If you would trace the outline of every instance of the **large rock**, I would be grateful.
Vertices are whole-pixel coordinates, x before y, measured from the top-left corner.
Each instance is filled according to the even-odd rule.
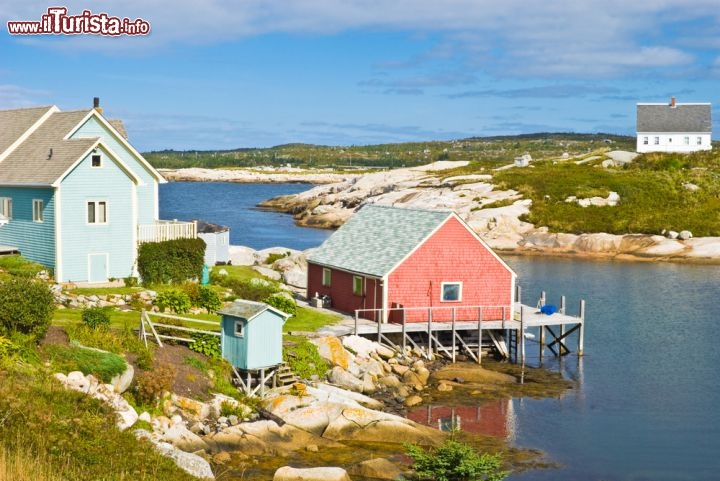
[[[306,289],[307,285],[307,270],[299,266],[295,266],[291,268],[286,270],[281,273],[281,278],[284,283],[290,286]]]
[[[327,379],[333,384],[344,389],[348,389],[357,392],[364,392],[364,382],[351,374],[340,366],[335,366],[330,372]]]
[[[331,336],[327,336],[325,337],[311,339],[311,342],[316,345],[320,356],[329,362],[334,366],[338,366],[344,369],[348,369],[353,360],[352,356],[348,351],[344,349],[343,345],[339,338]]]
[[[177,466],[192,475],[203,480],[215,478],[209,463],[203,458],[195,454],[185,452],[166,442],[158,442],[154,441],[152,435],[145,430],[139,429],[134,433],[137,438],[143,439],[147,439],[155,445],[155,447],[161,454],[174,460]]]
[[[337,467],[298,468],[294,468],[289,466],[278,468],[274,475],[273,481],[352,481],[344,469]]]
[[[356,464],[348,469],[348,473],[353,476],[357,476],[365,479],[369,478],[379,480],[396,480],[402,475],[402,471],[393,463],[387,459],[383,458],[375,458]]]
[[[262,266],[253,266],[253,270],[270,279],[274,281],[278,281],[281,280],[281,274],[278,272],[268,267]]]
[[[240,246],[236,246],[230,245],[229,250],[230,260],[232,265],[244,266],[248,266],[256,264],[256,251],[250,247]]]
[[[196,434],[190,431],[183,423],[173,425],[162,434],[161,440],[167,442],[180,449],[186,452],[194,452],[202,450],[207,450],[208,446],[206,442]]]
[[[454,380],[460,378],[470,383],[515,383],[518,381],[512,376],[494,371],[488,370],[476,365],[460,364],[459,363],[446,366],[439,370],[435,371],[431,374],[430,378],[437,381],[444,380]]]
[[[124,372],[112,378],[110,382],[115,388],[116,392],[121,393],[125,392],[131,385],[134,377],[134,369],[132,365],[126,364],[126,368]]]

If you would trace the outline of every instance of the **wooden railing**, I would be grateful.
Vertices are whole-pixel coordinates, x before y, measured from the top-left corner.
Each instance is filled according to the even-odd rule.
[[[153,224],[138,226],[138,243],[149,242],[159,242],[183,238],[197,238],[197,226],[196,222],[187,222],[158,220]]]

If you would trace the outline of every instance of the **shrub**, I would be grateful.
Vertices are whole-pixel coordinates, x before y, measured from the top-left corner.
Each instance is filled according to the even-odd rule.
[[[197,307],[203,308],[209,313],[215,312],[222,307],[222,302],[218,294],[212,288],[205,286],[200,286],[200,292],[199,301]]]
[[[0,334],[10,334],[14,332],[32,335],[36,340],[42,338],[48,329],[54,310],[54,296],[46,283],[28,278],[16,278],[3,282],[0,286]]]
[[[306,339],[301,337],[293,338],[293,344],[283,350],[283,359],[290,367],[294,373],[298,375],[301,379],[309,379],[314,375],[323,377],[331,366],[326,362],[319,354],[316,346]]]
[[[203,354],[208,357],[213,358],[221,358],[221,352],[220,337],[209,334],[199,333],[191,333],[190,337],[194,340],[187,346],[191,350]]]
[[[161,312],[165,312],[166,308],[178,314],[183,314],[189,312],[192,304],[189,295],[182,291],[174,289],[158,293],[154,303],[159,307]]]
[[[277,294],[262,300],[269,305],[292,316],[295,316],[297,312],[297,305],[295,300],[291,299],[283,295]]]
[[[448,438],[439,448],[426,450],[419,446],[411,444],[405,446],[406,452],[414,461],[413,468],[415,472],[414,479],[421,481],[500,481],[506,478],[509,473],[501,470],[501,461],[499,455],[479,454],[472,446]]]
[[[152,405],[160,399],[165,392],[171,392],[176,374],[176,370],[174,366],[167,364],[162,364],[149,371],[144,371],[137,376],[137,381],[135,389],[136,398],[139,403],[145,405]]]
[[[104,330],[109,327],[110,323],[109,309],[105,307],[91,307],[82,310],[82,320],[85,325],[92,329],[99,329]]]
[[[278,292],[280,288],[274,283],[258,279],[243,280],[230,278],[224,281],[222,285],[232,290],[235,295],[242,299],[256,301],[260,301]]]
[[[265,264],[271,265],[278,260],[289,256],[291,254],[288,250],[288,252],[282,253],[272,253],[268,255],[265,261]]]
[[[194,239],[178,239],[162,242],[150,242],[142,243],[138,249],[138,270],[144,284],[167,283],[178,283],[187,280],[201,277],[204,263],[205,242],[199,238]]]

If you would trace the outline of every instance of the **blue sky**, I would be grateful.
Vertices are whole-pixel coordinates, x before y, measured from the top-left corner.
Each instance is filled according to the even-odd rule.
[[[64,110],[91,107],[93,96],[99,96],[107,118],[123,118],[134,145],[141,151],[160,149],[223,149],[270,146],[290,142],[342,145],[431,140],[550,131],[634,133],[636,102],[665,102],[674,94],[680,102],[710,102],[720,107],[720,4],[715,0],[542,0],[282,0],[69,1],[61,4],[74,16],[85,10],[150,22],[151,34],[137,37],[65,36],[13,36],[7,32],[6,21],[39,19],[53,3],[0,0],[0,59],[0,109],[53,104]]]

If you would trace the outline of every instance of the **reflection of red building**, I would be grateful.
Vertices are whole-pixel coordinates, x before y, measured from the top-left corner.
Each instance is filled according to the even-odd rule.
[[[425,406],[415,409],[408,413],[407,417],[415,422],[433,427],[447,432],[454,427],[463,431],[506,439],[514,437],[514,417],[511,398],[489,402],[478,406]]]

